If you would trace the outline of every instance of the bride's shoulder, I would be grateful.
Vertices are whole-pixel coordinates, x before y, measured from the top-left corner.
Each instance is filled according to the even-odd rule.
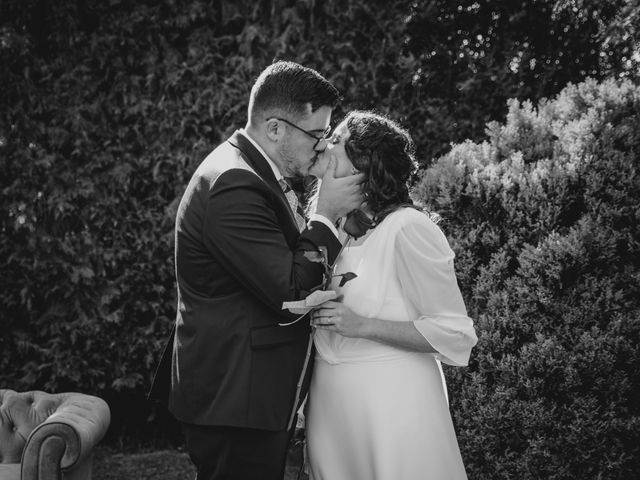
[[[395,237],[401,237],[413,244],[414,242],[422,243],[426,242],[438,244],[448,245],[445,235],[435,221],[432,214],[424,211],[409,207],[403,207],[389,215],[385,221],[389,220],[388,229],[392,231]]]
[[[388,219],[393,226],[400,229],[404,227],[413,226],[439,230],[439,228],[434,221],[433,216],[427,212],[411,207],[403,207],[398,209],[389,215]]]

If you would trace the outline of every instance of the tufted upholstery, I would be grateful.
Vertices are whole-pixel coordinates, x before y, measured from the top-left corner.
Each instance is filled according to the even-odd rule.
[[[104,437],[110,422],[110,410],[105,401],[97,397],[79,393],[67,393],[51,394],[39,391],[19,393],[12,390],[0,390],[0,480],[61,480],[83,480],[91,478],[91,460],[92,448]]]

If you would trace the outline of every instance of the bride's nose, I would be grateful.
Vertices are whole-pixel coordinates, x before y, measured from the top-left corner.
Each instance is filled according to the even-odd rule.
[[[332,151],[335,147],[335,145],[333,142],[329,141],[331,139],[327,139],[325,142],[325,146],[323,150],[324,151],[328,151],[328,152]]]

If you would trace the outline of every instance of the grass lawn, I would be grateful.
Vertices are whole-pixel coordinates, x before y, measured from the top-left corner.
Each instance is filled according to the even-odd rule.
[[[152,452],[127,454],[115,451],[106,447],[98,446],[94,455],[92,480],[149,480],[153,479],[172,480],[193,480],[195,476],[195,470],[188,456],[185,452],[177,450],[164,450]],[[299,466],[294,464],[288,466],[283,480],[296,480]]]
[[[174,480],[193,480],[195,476],[195,470],[186,453],[175,450],[165,450],[153,452],[128,454],[115,452],[104,447],[98,447],[94,455],[92,480],[149,480],[153,479]]]

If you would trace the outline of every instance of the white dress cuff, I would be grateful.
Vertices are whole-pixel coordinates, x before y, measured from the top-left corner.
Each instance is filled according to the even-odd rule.
[[[453,315],[455,316],[423,316],[413,322],[416,328],[438,353],[436,355],[438,359],[444,363],[454,366],[467,366],[472,348],[478,341],[472,321],[469,317]]]

